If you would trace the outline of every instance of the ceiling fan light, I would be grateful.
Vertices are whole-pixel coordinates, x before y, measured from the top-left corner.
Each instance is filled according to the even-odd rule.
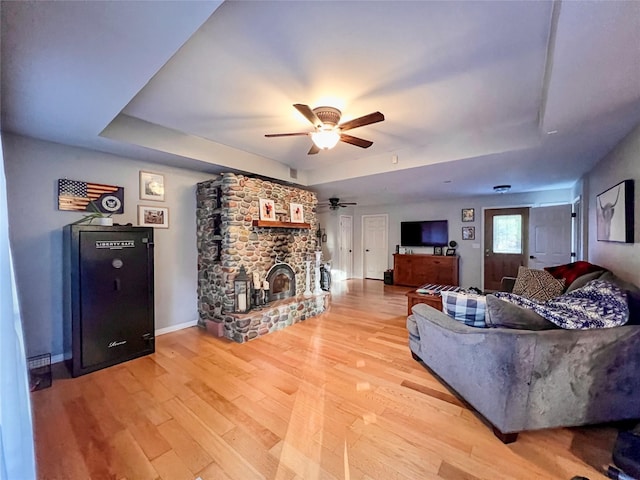
[[[337,144],[340,139],[340,135],[335,131],[327,130],[320,131],[311,133],[312,140],[317,147],[324,150],[332,149]]]
[[[504,193],[508,192],[511,188],[511,185],[505,185],[497,185],[493,187],[494,192],[499,193]]]

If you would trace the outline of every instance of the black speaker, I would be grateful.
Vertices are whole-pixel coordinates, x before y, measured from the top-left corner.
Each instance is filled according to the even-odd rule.
[[[449,247],[454,248],[456,248],[457,244],[457,242],[453,240],[452,239],[449,243]]]
[[[386,270],[384,273],[384,284],[387,285],[393,285],[393,270]]]

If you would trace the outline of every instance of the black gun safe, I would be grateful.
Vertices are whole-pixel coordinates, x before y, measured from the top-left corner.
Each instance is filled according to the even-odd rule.
[[[71,337],[65,341],[66,346],[71,345],[72,356],[68,363],[71,373],[75,377],[154,352],[154,269],[153,228],[145,227],[115,226],[68,225],[64,227],[65,301],[65,336]]]

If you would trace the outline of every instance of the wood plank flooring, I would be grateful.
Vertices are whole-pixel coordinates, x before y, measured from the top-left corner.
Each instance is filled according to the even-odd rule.
[[[412,358],[407,345],[405,288],[384,285],[376,280],[352,280],[334,284],[331,307],[323,315],[242,345],[212,337],[195,327],[158,337],[155,354],[76,378],[56,378],[51,388],[32,393],[38,479],[194,480],[240,480],[263,479],[296,480],[380,480],[570,479],[577,474],[592,479],[603,479],[602,466],[609,463],[617,430],[610,427],[556,429],[521,434],[515,444],[503,445],[482,422]]]

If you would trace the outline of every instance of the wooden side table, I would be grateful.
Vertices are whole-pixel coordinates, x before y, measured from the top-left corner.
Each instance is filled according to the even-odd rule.
[[[422,303],[427,304],[441,311],[442,311],[442,300],[440,295],[426,294],[419,293],[418,294],[416,290],[412,290],[405,295],[408,297],[408,315],[411,315],[412,311],[411,310],[414,305]]]

